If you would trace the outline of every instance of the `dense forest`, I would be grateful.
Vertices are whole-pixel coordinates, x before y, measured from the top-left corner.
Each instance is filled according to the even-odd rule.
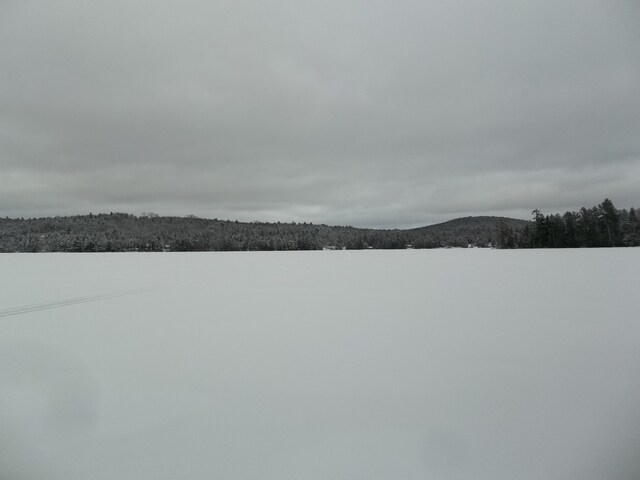
[[[640,231],[635,209],[618,211],[609,200],[591,209],[584,208],[577,212],[568,212],[563,215],[545,215],[534,209],[532,221],[498,217],[465,217],[435,225],[407,230],[391,229],[368,229],[340,226],[315,225],[311,223],[279,223],[245,222],[189,217],[164,217],[151,213],[137,216],[125,213],[93,214],[64,217],[20,219],[0,218],[0,252],[55,252],[218,251],[311,250],[326,249],[384,249],[466,247],[531,248],[630,246],[640,245]]]
[[[492,217],[470,217],[432,226],[409,230],[388,230],[356,228],[349,226],[331,226],[308,223],[278,223],[246,222],[190,217],[164,217],[153,214],[134,215],[123,213],[110,213],[64,217],[21,219],[0,219],[0,252],[115,252],[138,251],[243,251],[341,249],[383,249],[465,247],[471,246],[488,247],[495,245],[497,238],[496,224],[501,221],[517,234],[528,225],[529,221]]]
[[[499,248],[563,248],[640,246],[640,225],[634,208],[620,210],[616,209],[611,200],[605,199],[602,203],[591,208],[582,207],[578,212],[567,212],[563,214],[545,215],[537,209],[532,212],[533,218],[529,225],[519,231],[502,221],[497,222],[498,236],[496,244]]]

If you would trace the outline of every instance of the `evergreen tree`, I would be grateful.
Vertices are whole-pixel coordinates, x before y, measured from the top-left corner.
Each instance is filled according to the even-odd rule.
[[[602,236],[605,240],[605,245],[610,247],[621,245],[621,234],[619,218],[619,213],[615,208],[611,200],[607,198],[597,207],[598,211],[599,228]]]

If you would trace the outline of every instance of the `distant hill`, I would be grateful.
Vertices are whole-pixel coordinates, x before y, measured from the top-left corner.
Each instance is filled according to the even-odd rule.
[[[482,229],[489,227],[494,229],[498,222],[502,220],[512,227],[520,229],[531,224],[531,221],[511,218],[507,217],[489,216],[467,216],[432,225],[410,229],[409,231],[434,232],[447,231],[461,231],[478,228]]]
[[[496,246],[498,232],[497,228],[500,223],[506,225],[515,232],[522,232],[531,222],[529,221],[505,217],[487,216],[467,216],[437,224],[408,230],[411,235],[415,235],[417,246],[421,246],[421,242],[430,242],[441,247],[454,246],[458,247],[473,246]]]
[[[367,229],[344,226],[315,225],[310,223],[278,223],[246,222],[190,217],[161,217],[154,214],[139,216],[122,213],[26,219],[0,219],[0,252],[90,252],[131,251],[218,251],[265,250],[360,249],[372,248],[381,249],[426,248],[479,246],[484,247],[496,245],[499,221],[505,222],[515,231],[520,231],[531,222],[501,217],[465,217],[434,225],[406,230],[394,229]]]

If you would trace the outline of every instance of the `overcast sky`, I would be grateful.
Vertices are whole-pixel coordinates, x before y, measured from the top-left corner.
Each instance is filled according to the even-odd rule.
[[[295,221],[377,227],[420,226],[465,215],[495,214],[529,218],[533,207],[550,214],[595,205],[608,196],[618,208],[640,206],[640,4],[635,0],[446,0],[323,0],[86,1],[0,0],[0,215],[24,217],[117,211],[246,220]]]

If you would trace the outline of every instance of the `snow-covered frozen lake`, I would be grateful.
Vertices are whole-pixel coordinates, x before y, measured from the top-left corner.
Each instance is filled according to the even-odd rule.
[[[0,254],[0,478],[85,480],[246,479],[286,480],[469,479],[610,480],[640,478],[640,248],[630,249],[509,251],[469,250],[249,253],[81,254]]]

